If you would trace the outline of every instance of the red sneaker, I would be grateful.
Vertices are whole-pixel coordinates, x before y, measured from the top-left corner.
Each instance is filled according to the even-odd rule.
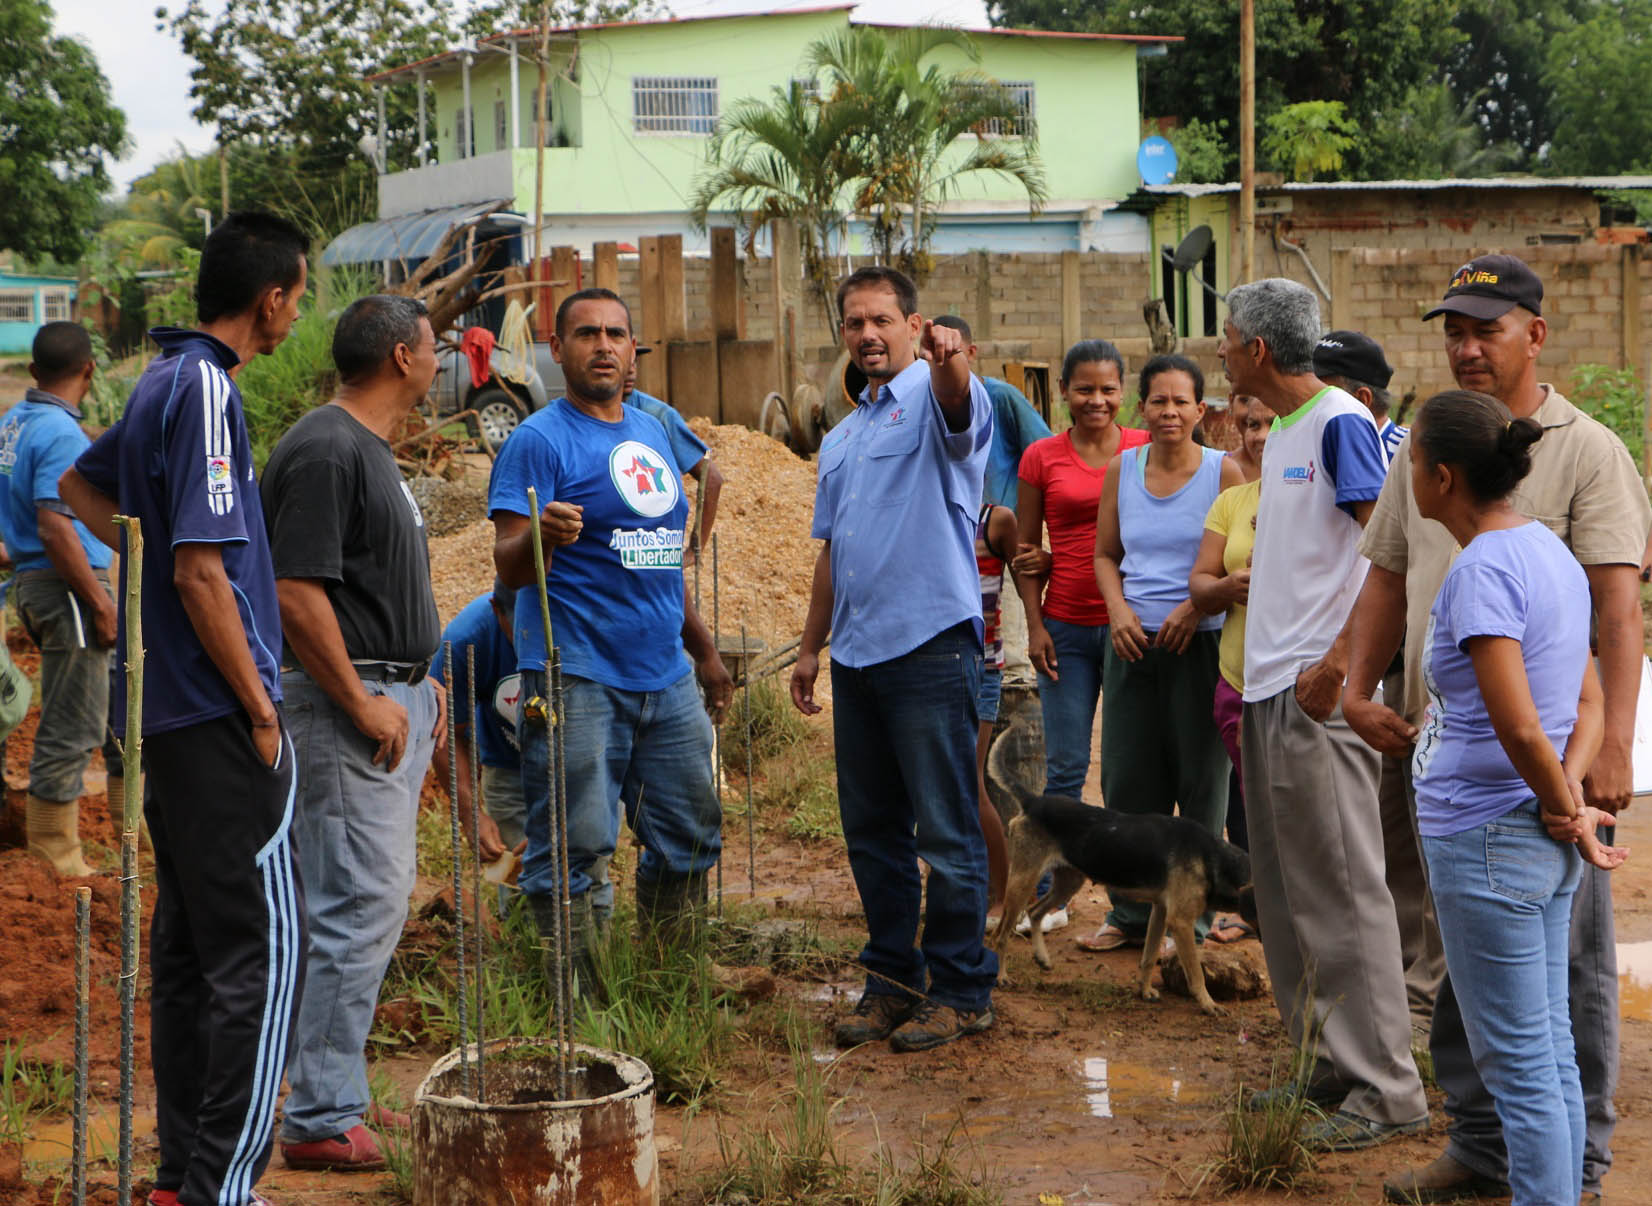
[[[318,1141],[280,1144],[286,1167],[302,1170],[342,1171],[379,1171],[387,1164],[376,1137],[364,1126],[358,1125],[346,1133]]]
[[[377,1103],[372,1103],[366,1113],[366,1124],[378,1130],[411,1130],[411,1119],[409,1114],[392,1110]]]
[[[156,1188],[150,1191],[147,1198],[148,1206],[178,1206],[178,1190],[165,1190]]]

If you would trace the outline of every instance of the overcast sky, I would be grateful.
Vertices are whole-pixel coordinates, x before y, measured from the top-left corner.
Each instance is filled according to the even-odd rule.
[[[133,150],[113,168],[116,181],[121,189],[182,146],[195,153],[211,147],[215,131],[191,118],[192,103],[188,94],[190,62],[182,53],[174,36],[156,29],[153,0],[53,0],[57,31],[84,39],[93,49],[112,87],[115,103],[126,112]],[[940,21],[971,27],[986,27],[984,0],[866,0],[855,12],[860,19],[912,23]],[[816,5],[822,0],[676,0],[666,5],[677,16],[772,10]],[[222,8],[221,0],[209,0],[209,7]],[[173,0],[172,8],[181,7],[181,0]]]

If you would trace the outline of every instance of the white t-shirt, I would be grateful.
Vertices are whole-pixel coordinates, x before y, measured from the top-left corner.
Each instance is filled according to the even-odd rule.
[[[1325,656],[1345,623],[1369,565],[1357,550],[1361,527],[1351,514],[1355,503],[1377,499],[1386,476],[1387,459],[1369,410],[1345,391],[1327,386],[1301,409],[1274,421],[1264,452],[1246,626],[1244,700],[1251,702],[1266,699],[1293,685],[1298,672]]]

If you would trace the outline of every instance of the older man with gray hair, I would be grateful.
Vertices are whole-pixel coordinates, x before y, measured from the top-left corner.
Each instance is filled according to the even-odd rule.
[[[1242,753],[1256,902],[1277,1005],[1294,1042],[1314,1049],[1304,1084],[1286,1087],[1332,1112],[1305,1131],[1304,1144],[1324,1151],[1367,1147],[1427,1126],[1427,1104],[1414,1060],[1397,924],[1384,874],[1384,853],[1377,798],[1379,759],[1343,721],[1338,703],[1347,665],[1347,619],[1365,574],[1357,543],[1386,477],[1386,461],[1370,411],[1345,391],[1328,385],[1314,373],[1314,350],[1322,332],[1317,301],[1307,289],[1289,280],[1270,279],[1234,288],[1219,350],[1234,391],[1259,397],[1279,418],[1264,452],[1247,621]]]

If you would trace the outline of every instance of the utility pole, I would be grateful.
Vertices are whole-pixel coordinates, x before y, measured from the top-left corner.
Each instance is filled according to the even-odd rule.
[[[547,139],[546,116],[548,85],[548,51],[551,23],[551,5],[544,1],[540,7],[539,31],[537,54],[537,77],[535,127],[536,135],[534,232],[533,245],[534,279],[538,280],[543,253],[542,245],[545,146]]]
[[[1254,0],[1241,0],[1240,15],[1240,106],[1239,129],[1240,153],[1240,282],[1250,282],[1254,267],[1255,206],[1255,49]]]

